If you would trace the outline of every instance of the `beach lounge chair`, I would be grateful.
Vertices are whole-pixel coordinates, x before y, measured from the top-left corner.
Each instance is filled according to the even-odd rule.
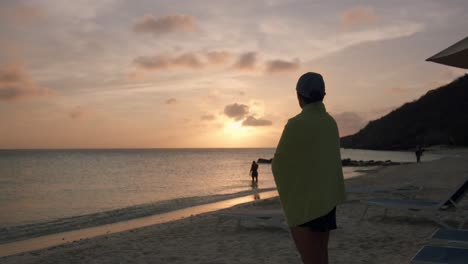
[[[466,193],[468,189],[468,179],[466,179],[462,185],[458,188],[446,199],[440,202],[431,201],[411,200],[387,199],[372,199],[361,201],[367,205],[364,212],[361,217],[360,220],[364,218],[370,205],[380,206],[385,208],[384,216],[385,216],[388,208],[407,210],[407,211],[416,212],[426,213],[428,216],[430,218],[442,226],[447,228],[451,228],[438,217],[438,213],[441,213],[449,211],[454,211],[457,209],[457,205]],[[460,222],[460,227],[464,224],[465,220]]]
[[[419,251],[411,261],[412,264],[468,264],[468,248],[449,247],[429,246],[425,246],[419,250]]]
[[[245,209],[241,210],[232,210],[230,211],[217,213],[219,218],[218,223],[219,224],[222,218],[230,218],[228,219],[236,218],[238,221],[238,226],[240,226],[242,220],[252,221],[266,226],[281,228],[285,230],[289,230],[287,224],[286,226],[284,215],[282,209],[262,210],[248,210]]]
[[[438,229],[432,234],[430,243],[434,245],[437,245],[460,247],[468,248],[468,230],[460,229],[450,229],[440,228],[442,229]]]

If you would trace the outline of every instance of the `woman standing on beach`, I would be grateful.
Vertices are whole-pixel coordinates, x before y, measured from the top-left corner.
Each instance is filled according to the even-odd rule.
[[[252,178],[252,182],[258,182],[258,164],[254,161],[253,160],[250,171],[249,175],[250,174]]]
[[[337,126],[335,120],[326,111],[323,101],[325,94],[325,84],[321,75],[317,73],[309,72],[300,77],[296,86],[296,93],[301,112],[287,122],[275,152],[272,165],[273,174],[287,223],[290,228],[293,239],[300,254],[304,264],[328,264],[328,249],[329,233],[337,228],[336,223],[336,206],[344,202],[345,198],[345,193],[341,159],[340,154],[340,140]]]

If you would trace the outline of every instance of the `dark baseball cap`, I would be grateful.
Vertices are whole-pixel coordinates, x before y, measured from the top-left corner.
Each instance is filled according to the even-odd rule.
[[[297,93],[305,97],[310,98],[317,94],[324,95],[325,93],[325,86],[324,81],[321,75],[317,73],[311,72],[307,72],[300,77],[297,83],[296,88]]]

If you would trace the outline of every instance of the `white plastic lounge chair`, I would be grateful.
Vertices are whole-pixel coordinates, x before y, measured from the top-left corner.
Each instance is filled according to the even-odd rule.
[[[440,228],[442,229],[438,229],[432,234],[430,243],[436,245],[438,245],[460,247],[468,248],[468,230],[458,229],[450,229]]]
[[[416,212],[426,213],[433,220],[442,226],[447,228],[451,228],[438,217],[438,213],[450,210],[453,211],[457,209],[457,205],[462,198],[468,190],[468,179],[466,179],[462,185],[458,188],[446,199],[441,202],[430,201],[412,200],[386,199],[372,199],[361,201],[367,205],[363,214],[360,219],[361,220],[364,218],[370,205],[380,206],[385,208],[384,216],[386,215],[387,209],[391,208],[396,209],[401,209]],[[460,227],[464,224],[465,220],[460,223]]]
[[[464,248],[450,247],[425,246],[414,256],[411,262],[413,264],[468,264],[468,249]]]
[[[282,209],[262,210],[249,210],[243,209],[245,210],[233,210],[225,212],[218,213],[219,218],[218,225],[222,218],[237,218],[238,222],[238,226],[240,226],[242,220],[252,221],[268,226],[281,228],[285,230],[289,230],[287,224],[286,226],[284,215]]]

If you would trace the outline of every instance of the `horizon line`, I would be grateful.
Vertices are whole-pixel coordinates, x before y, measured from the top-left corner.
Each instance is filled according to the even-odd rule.
[[[0,148],[0,151],[23,150],[188,150],[193,149],[191,150],[200,149],[266,149],[277,148],[275,147],[152,147],[150,148]]]

